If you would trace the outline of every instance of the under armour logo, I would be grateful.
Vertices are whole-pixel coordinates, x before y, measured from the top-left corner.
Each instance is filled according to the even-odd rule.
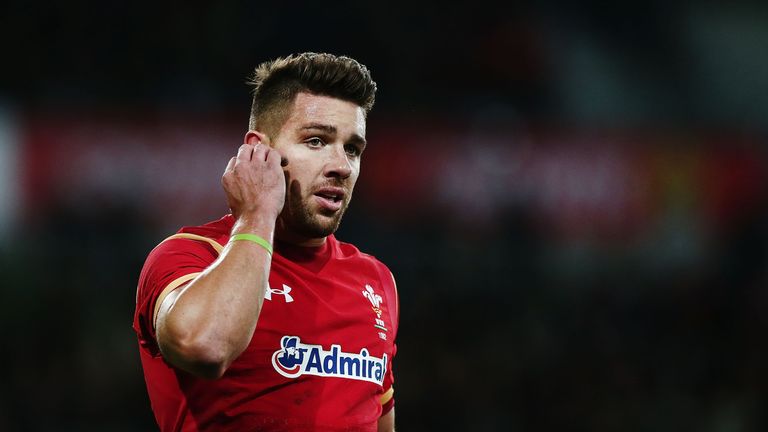
[[[293,289],[285,284],[282,284],[282,289],[274,289],[268,286],[265,295],[265,300],[272,300],[272,294],[283,295],[285,298],[285,302],[288,303],[293,302],[293,297],[289,293]]]

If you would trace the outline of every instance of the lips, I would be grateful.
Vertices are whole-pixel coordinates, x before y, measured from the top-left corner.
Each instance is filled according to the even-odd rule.
[[[316,191],[314,195],[321,208],[334,212],[335,212],[341,209],[346,193],[343,188],[335,187],[325,187]]]

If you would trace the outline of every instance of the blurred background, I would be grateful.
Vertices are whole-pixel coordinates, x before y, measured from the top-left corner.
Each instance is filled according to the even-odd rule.
[[[199,225],[226,213],[219,177],[246,132],[250,99],[244,80],[258,62],[294,52],[325,51],[353,56],[370,67],[380,90],[368,127],[369,145],[353,203],[337,236],[386,262],[397,277],[402,305],[396,369],[397,428],[403,431],[760,431],[768,429],[767,321],[768,7],[762,2],[594,2],[539,1],[520,6],[500,6],[483,0],[457,5],[394,1],[289,4],[283,7],[253,2],[64,2],[49,4],[11,0],[0,6],[0,39],[3,45],[0,73],[0,292],[3,353],[0,357],[0,431],[155,431],[131,325],[138,273],[150,248],[183,225]]]

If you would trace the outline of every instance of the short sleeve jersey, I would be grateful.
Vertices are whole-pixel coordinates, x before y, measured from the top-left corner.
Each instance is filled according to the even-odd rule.
[[[396,352],[395,338],[398,324],[398,299],[392,274],[381,262],[330,235],[322,247],[306,248],[277,244],[272,259],[268,288],[252,341],[221,378],[214,380],[198,378],[172,366],[164,360],[157,345],[153,321],[155,306],[161,293],[171,287],[181,289],[215,261],[228,241],[234,219],[229,215],[217,221],[198,227],[186,227],[157,246],[149,255],[140,275],[133,326],[138,336],[142,365],[153,411],[162,431],[375,431],[379,417],[389,411],[394,405],[392,360]]]

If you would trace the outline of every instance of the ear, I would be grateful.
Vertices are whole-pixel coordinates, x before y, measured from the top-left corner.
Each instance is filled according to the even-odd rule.
[[[259,131],[253,130],[249,130],[245,135],[244,143],[251,144],[263,143],[267,145],[270,145],[269,137],[265,134]]]

